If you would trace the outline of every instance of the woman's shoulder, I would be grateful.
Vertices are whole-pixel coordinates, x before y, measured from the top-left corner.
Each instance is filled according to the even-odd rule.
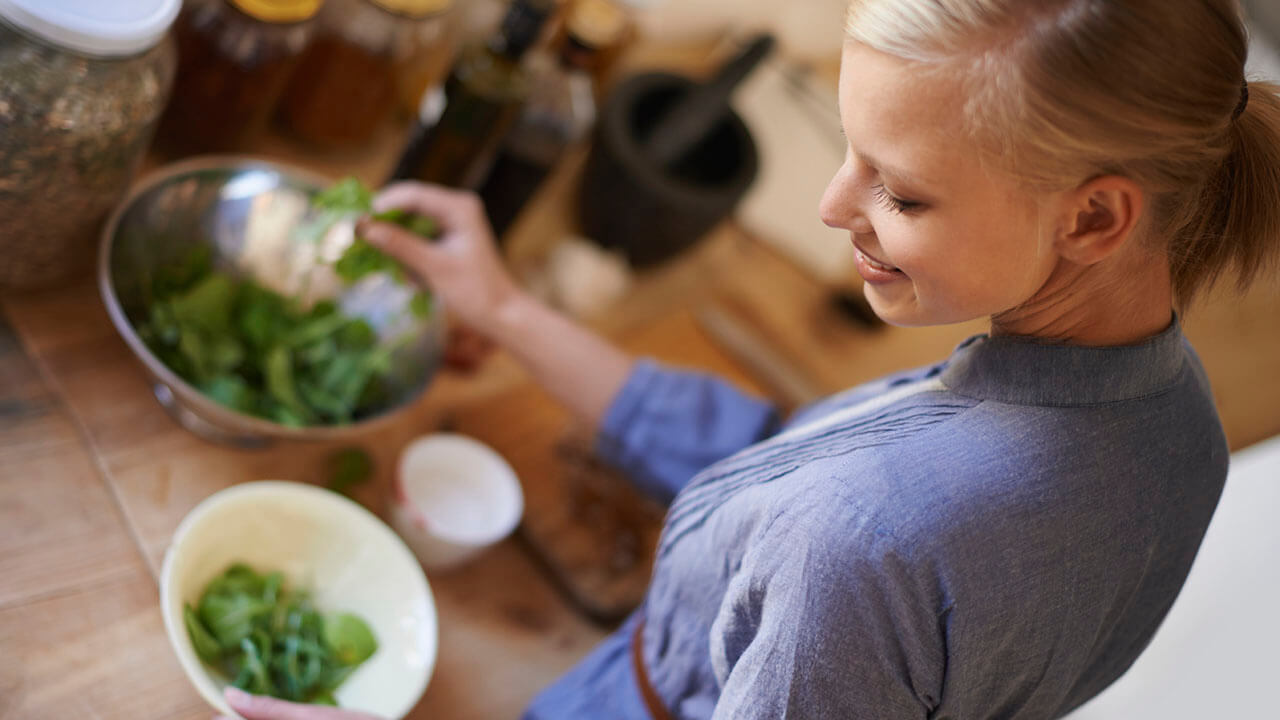
[[[1152,505],[1188,503],[1200,506],[1216,500],[1225,477],[1228,451],[1215,411],[1193,381],[1164,393],[1124,402],[1076,407],[1043,406],[986,401],[963,403],[939,389],[934,398],[918,398],[882,415],[879,423],[892,430],[879,440],[865,431],[843,451],[830,446],[791,469],[779,483],[779,515],[800,514],[811,532],[831,533],[833,544],[866,541],[848,530],[868,530],[877,541],[891,539],[898,548],[923,545],[956,532],[977,538],[1017,521],[1056,524],[1062,531],[1085,516],[1114,519],[1114,525],[1164,509]]]
[[[784,429],[798,427],[850,407],[869,401],[892,392],[901,387],[934,379],[941,373],[947,363],[943,362],[895,372],[889,375],[855,385],[830,395],[798,409],[789,417],[784,425]]]

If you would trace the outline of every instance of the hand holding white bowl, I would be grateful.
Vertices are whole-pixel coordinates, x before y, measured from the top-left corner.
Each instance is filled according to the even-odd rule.
[[[269,697],[251,695],[230,686],[224,692],[224,698],[233,710],[246,720],[382,720],[374,716],[363,713],[324,706],[297,704]],[[221,715],[214,720],[236,720],[228,716]]]

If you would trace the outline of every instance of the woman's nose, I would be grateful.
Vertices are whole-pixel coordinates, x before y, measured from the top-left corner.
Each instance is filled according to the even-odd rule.
[[[850,229],[859,211],[857,206],[852,179],[853,172],[850,163],[846,162],[836,172],[830,181],[820,202],[819,212],[821,219],[828,227]]]

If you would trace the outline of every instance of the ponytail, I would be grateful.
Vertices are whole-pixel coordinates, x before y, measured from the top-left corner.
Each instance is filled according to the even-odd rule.
[[[1180,305],[1185,306],[1202,291],[1212,287],[1225,273],[1235,274],[1238,289],[1243,290],[1262,272],[1275,266],[1280,252],[1280,85],[1255,81],[1248,84],[1247,101],[1241,113],[1229,123],[1230,151],[1218,171],[1201,188],[1198,201],[1189,204],[1175,217],[1169,256],[1174,289]]]

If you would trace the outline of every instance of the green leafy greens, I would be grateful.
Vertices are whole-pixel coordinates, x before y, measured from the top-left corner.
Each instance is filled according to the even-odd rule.
[[[364,320],[345,316],[332,301],[319,302],[307,310],[271,290],[224,273],[210,271],[188,288],[168,297],[157,297],[150,306],[148,318],[138,326],[139,335],[162,362],[214,400],[230,408],[290,426],[350,423],[364,407],[382,398],[383,378],[389,370],[392,348],[378,345],[374,331]]]
[[[147,315],[138,326],[139,335],[160,361],[211,398],[228,408],[290,426],[349,424],[386,395],[385,376],[389,372],[392,348],[379,344],[374,330],[364,320],[345,316],[332,301],[319,302],[309,308],[260,285],[214,269],[210,249],[202,246],[181,262],[161,269],[152,280]],[[313,201],[318,219],[304,231],[319,237],[337,220],[367,213],[372,204],[372,192],[351,177],[318,194]],[[387,272],[401,282],[404,274],[393,259],[357,237],[335,265],[335,271],[348,285],[373,272]],[[395,209],[375,216],[428,236],[436,234],[436,224],[427,218]],[[432,312],[431,295],[419,290],[407,304],[414,316],[423,318]]]
[[[234,686],[256,694],[264,694],[292,701],[336,705],[333,693],[363,662],[375,653],[379,643],[366,623],[351,613],[320,614],[307,593],[286,587],[282,573],[259,574],[245,564],[234,564],[207,585],[196,607],[184,605],[184,621],[196,653],[206,663],[225,674]]]
[[[350,447],[337,450],[329,456],[330,473],[327,488],[344,495],[348,495],[353,488],[368,481],[373,474],[373,461],[369,453],[359,447]]]
[[[316,224],[325,228],[340,219],[372,213],[372,192],[355,178],[349,177],[336,183],[315,197],[312,204],[320,213]],[[386,272],[399,282],[404,282],[403,270],[395,260],[357,235],[335,264],[335,270],[345,283],[351,284],[372,273]],[[370,215],[373,220],[396,224],[423,238],[434,239],[439,236],[439,228],[434,219],[399,209],[391,209]],[[424,291],[418,291],[409,305],[413,312],[420,317],[430,312],[430,296]]]

